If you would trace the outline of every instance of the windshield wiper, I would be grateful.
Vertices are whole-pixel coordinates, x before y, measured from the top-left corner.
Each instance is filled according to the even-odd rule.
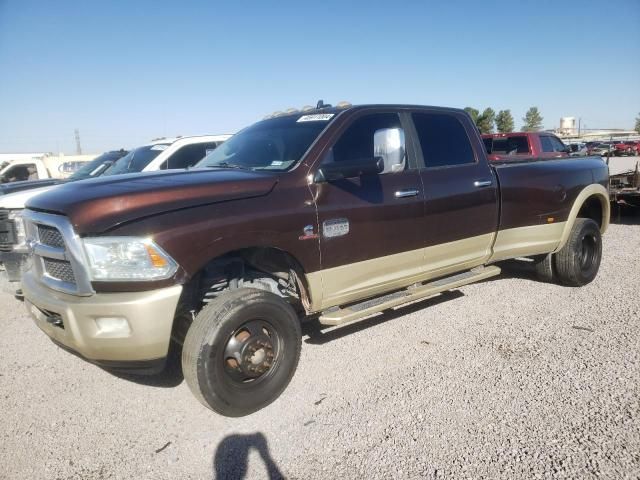
[[[231,164],[226,162],[220,162],[220,163],[213,165],[206,165],[206,168],[224,168],[233,169],[248,170],[252,170],[252,168],[247,167],[235,164]]]

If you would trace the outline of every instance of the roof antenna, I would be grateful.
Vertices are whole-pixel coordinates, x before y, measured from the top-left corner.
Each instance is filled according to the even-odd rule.
[[[317,102],[316,110],[317,109],[329,108],[332,106],[329,104],[325,104],[322,99]]]

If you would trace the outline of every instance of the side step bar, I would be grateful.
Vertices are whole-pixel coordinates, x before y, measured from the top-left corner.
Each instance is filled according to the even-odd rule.
[[[443,292],[499,275],[502,270],[496,266],[478,267],[471,270],[424,284],[417,284],[387,295],[369,300],[343,308],[334,308],[323,312],[319,318],[319,322],[324,325],[335,326],[358,320],[373,314],[412,302],[430,297]]]

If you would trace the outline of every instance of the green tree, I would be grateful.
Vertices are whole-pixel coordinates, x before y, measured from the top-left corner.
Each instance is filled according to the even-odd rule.
[[[531,107],[526,113],[523,119],[524,125],[522,130],[526,132],[533,132],[542,130],[542,124],[543,118],[540,113],[537,107]]]
[[[476,123],[479,129],[482,134],[493,133],[496,119],[496,115],[494,110],[490,108],[486,108],[478,118]]]
[[[639,133],[640,135],[640,113],[639,115],[635,120],[635,131]]]
[[[463,109],[466,112],[470,115],[475,125],[477,122],[479,115],[479,110],[475,109],[471,107],[467,107]]]
[[[495,119],[498,132],[503,133],[514,132],[514,120],[512,115],[509,109],[499,111]]]

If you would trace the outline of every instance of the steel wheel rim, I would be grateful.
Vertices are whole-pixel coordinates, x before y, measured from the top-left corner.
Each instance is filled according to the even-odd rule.
[[[276,329],[270,322],[260,319],[246,321],[232,332],[225,344],[223,350],[222,367],[225,375],[235,386],[247,388],[263,382],[272,376],[279,362],[282,350],[283,341],[281,336]]]

